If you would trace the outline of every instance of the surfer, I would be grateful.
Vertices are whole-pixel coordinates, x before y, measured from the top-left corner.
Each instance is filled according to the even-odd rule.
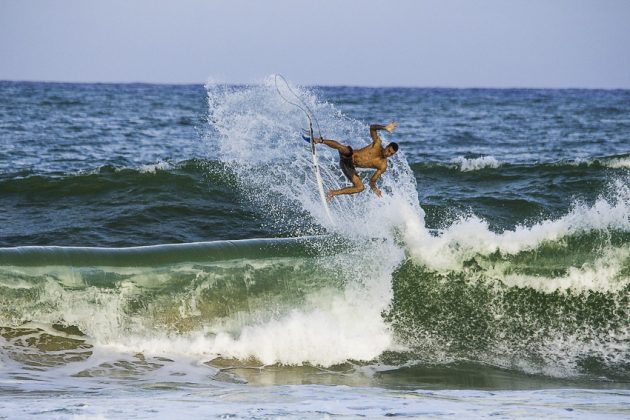
[[[314,143],[322,143],[338,151],[340,158],[340,167],[345,176],[352,182],[352,186],[328,191],[327,196],[327,201],[331,201],[333,197],[338,195],[359,193],[365,190],[365,186],[356,171],[355,167],[376,169],[369,182],[370,188],[380,198],[383,192],[377,187],[376,182],[387,169],[387,159],[395,154],[398,150],[398,144],[393,142],[384,147],[382,145],[382,140],[377,132],[384,129],[390,133],[397,127],[397,122],[392,122],[387,125],[370,124],[370,133],[372,140],[372,144],[355,151],[350,146],[341,144],[334,140],[319,138],[314,138]]]

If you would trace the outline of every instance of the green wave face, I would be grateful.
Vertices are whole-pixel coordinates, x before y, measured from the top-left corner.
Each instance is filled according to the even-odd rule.
[[[187,332],[219,325],[232,316],[241,319],[274,315],[268,308],[288,308],[299,307],[305,296],[315,289],[338,286],[331,275],[318,266],[314,251],[318,243],[316,238],[232,241],[130,248],[112,248],[27,247],[0,249],[0,282],[2,306],[1,317],[2,325],[17,326],[30,321],[76,326],[83,332],[97,339],[160,329],[165,332]]]
[[[0,318],[2,336],[17,346],[28,342],[42,350],[36,363],[60,364],[58,351],[66,362],[89,356],[96,346],[150,354],[187,354],[207,360],[239,360],[242,367],[266,364],[341,366],[344,362],[381,363],[400,367],[399,375],[407,375],[404,365],[429,366],[467,362],[480,363],[515,371],[561,377],[607,378],[624,381],[630,379],[630,253],[628,232],[593,231],[539,244],[535,248],[514,252],[479,253],[450,268],[436,268],[418,261],[411,254],[384,267],[383,260],[370,261],[368,248],[380,253],[389,246],[381,241],[366,242],[361,252],[335,237],[220,242],[122,249],[68,248],[17,248],[0,250]],[[19,359],[25,356],[16,350],[14,357]]]
[[[555,243],[511,256],[498,253],[488,256],[478,256],[467,261],[461,269],[436,270],[408,261],[394,273],[393,298],[385,317],[396,333],[399,340],[408,346],[412,358],[427,361],[473,360],[507,369],[560,377],[588,376],[627,381],[630,376],[630,250],[627,245],[623,248],[604,248],[599,255],[591,255],[584,260],[579,257],[579,240]],[[572,263],[576,258],[583,262],[578,270]]]
[[[358,262],[362,270],[371,264],[362,254],[347,250],[344,241],[330,238],[309,238],[235,241],[120,249],[37,247],[0,249],[0,324],[5,340],[19,340],[13,346],[20,349],[26,334],[36,348],[45,340],[43,359],[49,359],[52,351],[75,351],[74,340],[83,340],[93,348],[113,348],[123,352],[166,355],[183,354],[208,360],[220,357],[265,363],[334,365],[348,359],[373,360],[389,345],[389,336],[380,314],[388,298],[388,282],[383,282],[385,295],[376,295],[374,289],[365,287],[350,261]],[[347,341],[331,348],[331,340],[340,337]],[[371,271],[378,277],[378,263]],[[393,266],[387,265],[383,273],[391,272]]]

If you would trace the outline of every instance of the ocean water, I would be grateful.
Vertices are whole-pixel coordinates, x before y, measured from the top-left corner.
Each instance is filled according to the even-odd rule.
[[[329,220],[318,196],[309,147],[299,136],[308,123],[301,110],[283,100],[271,76],[255,85],[193,85],[0,83],[0,418],[164,418],[176,416],[255,418],[401,417],[482,417],[627,418],[630,414],[630,91],[439,89],[277,86],[283,94],[312,109],[316,133],[360,148],[369,141],[368,124],[399,121],[398,129],[382,136],[401,145],[380,182],[383,198],[369,192],[334,198]],[[325,189],[347,185],[332,149],[316,146]]]

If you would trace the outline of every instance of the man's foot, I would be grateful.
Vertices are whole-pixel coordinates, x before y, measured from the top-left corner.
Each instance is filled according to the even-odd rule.
[[[327,203],[330,203],[332,199],[334,196],[333,191],[328,191],[326,195],[326,199]]]

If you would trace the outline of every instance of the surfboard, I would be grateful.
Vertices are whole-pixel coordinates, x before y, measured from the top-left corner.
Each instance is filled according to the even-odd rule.
[[[310,142],[313,168],[315,176],[317,187],[321,202],[328,220],[334,225],[334,222],[327,202],[320,170],[319,167],[314,140],[312,112],[308,106],[291,88],[287,81],[282,75],[276,74],[274,79],[277,92],[283,100],[303,111],[307,118],[309,123],[308,138],[303,136],[304,140]],[[283,95],[278,86],[278,79],[282,80],[286,86],[286,87],[301,104],[301,105],[290,100]]]
[[[314,139],[313,129],[311,121],[309,115],[309,139],[311,151],[313,167],[314,172],[318,190],[321,202],[327,217],[331,223],[334,223],[328,204],[324,190],[323,182],[318,162]]]

